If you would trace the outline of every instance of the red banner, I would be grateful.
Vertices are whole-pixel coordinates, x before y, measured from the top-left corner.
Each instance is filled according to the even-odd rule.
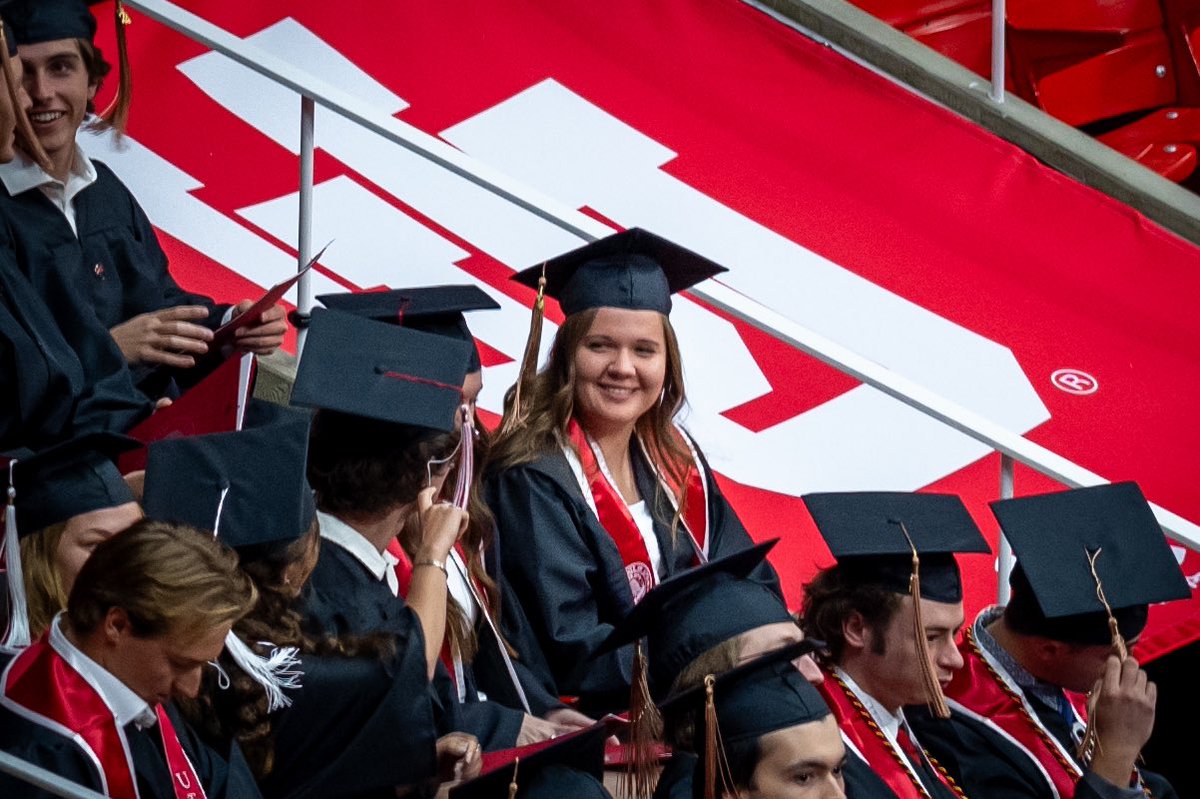
[[[868,357],[1112,480],[1136,479],[1151,500],[1190,519],[1200,519],[1200,432],[1193,399],[1200,394],[1200,339],[1192,319],[1200,284],[1200,252],[1130,209],[1049,169],[1020,150],[736,0],[686,0],[477,4],[373,3],[371,14],[329,13],[329,4],[301,0],[190,0],[180,4],[240,37],[567,205],[623,227],[640,224],[731,267],[721,281]],[[691,410],[684,420],[755,538],[784,537],[772,556],[794,605],[807,578],[830,558],[797,497],[810,490],[929,489],[960,492],[994,543],[997,531],[985,504],[999,493],[998,457],[979,445],[804,355],[692,301],[680,300],[672,314],[683,345]],[[256,296],[295,268],[300,102],[297,96],[136,13],[129,34],[137,88],[127,142],[90,138],[84,145],[125,179],[157,225],[180,282],[226,301]],[[472,316],[485,364],[484,410],[496,411],[520,355],[532,293],[506,280],[512,272],[576,245],[578,240],[320,108],[316,116],[315,243],[336,239],[317,268],[316,289],[476,281],[502,302],[502,310]],[[1155,611],[1143,654],[1160,653],[1200,635],[1195,602]],[[967,558],[969,614],[995,597],[994,559]],[[1052,489],[1053,483],[1020,467],[1017,494]],[[1195,584],[1200,556],[1188,554],[1183,567]]]

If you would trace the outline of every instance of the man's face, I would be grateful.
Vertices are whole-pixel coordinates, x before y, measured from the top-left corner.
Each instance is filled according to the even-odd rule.
[[[79,42],[73,38],[19,46],[19,56],[24,68],[24,86],[33,103],[29,115],[37,138],[50,157],[56,164],[74,152],[75,136],[87,112],[87,105],[94,98],[98,85],[90,80],[80,50]]]
[[[230,625],[200,630],[182,629],[158,637],[140,637],[135,634],[123,609],[113,608],[106,617],[104,633],[108,643],[103,666],[152,707],[175,698],[193,698],[198,694],[203,668],[211,661],[215,661],[221,653]]]
[[[772,732],[760,738],[760,757],[752,775],[750,788],[740,794],[745,799],[845,799],[843,772],[847,755],[835,718],[831,715],[820,720]]]
[[[1111,645],[1088,646],[1053,642],[1053,654],[1045,658],[1045,665],[1038,676],[1045,681],[1071,691],[1085,693],[1091,690],[1104,673],[1108,657],[1114,652]],[[1135,642],[1131,641],[1127,643],[1131,648]]]
[[[916,641],[913,634],[914,609],[912,596],[903,596],[896,612],[884,630],[866,629],[867,646],[862,650],[859,665],[865,679],[859,680],[875,699],[892,711],[909,704],[923,704],[929,701],[924,686]],[[944,689],[964,662],[954,640],[964,623],[962,603],[944,603],[921,599],[925,639],[933,672]]]
[[[803,640],[804,636],[798,625],[792,622],[778,622],[754,628],[740,634],[738,662],[743,663],[751,661],[768,653]],[[793,660],[794,664],[807,681],[815,685],[821,684],[824,678],[821,670],[810,655],[805,655]]]

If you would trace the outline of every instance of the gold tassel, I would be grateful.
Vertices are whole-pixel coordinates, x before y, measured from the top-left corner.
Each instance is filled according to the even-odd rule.
[[[0,26],[0,63],[16,122],[16,138],[19,148],[27,154],[48,173],[52,170],[52,163],[38,140],[25,110],[18,100],[21,88],[17,84],[8,53],[9,45],[2,23]]]
[[[706,675],[704,682],[706,692],[705,715],[704,767],[705,781],[704,799],[716,799],[715,791],[718,765],[717,758],[717,719],[714,700],[714,691],[715,679],[713,675]]]
[[[510,392],[504,414],[500,424],[500,434],[504,435],[522,426],[527,415],[527,410],[523,407],[522,394],[526,391],[536,374],[541,342],[544,314],[546,280],[543,262],[543,272],[539,280],[536,300],[531,311],[530,327],[516,382]]]
[[[127,49],[126,29],[133,21],[125,8],[122,0],[116,0],[114,7],[114,17],[116,38],[118,53],[118,87],[116,95],[109,106],[100,116],[115,129],[119,136],[125,132],[131,103],[132,85],[131,69]]]
[[[630,761],[622,778],[622,793],[625,799],[646,799],[653,793],[657,768],[655,753],[656,744],[662,737],[662,717],[650,694],[647,673],[647,662],[640,640],[635,645],[629,714],[630,728],[629,738]]]
[[[508,790],[508,799],[516,799],[518,788],[518,774],[520,759],[519,755],[514,758],[513,772]]]
[[[1103,549],[1098,547],[1093,553],[1084,548],[1096,587],[1096,594],[1107,615],[1112,650],[1122,662],[1129,657],[1128,646],[1120,632],[1119,624],[1107,599],[1097,569],[1096,562]],[[1077,755],[1083,761],[1090,764],[1092,758],[1099,749],[1099,741],[1096,729],[1096,709],[1098,698],[1098,691],[1093,691],[1088,698],[1088,720],[1084,734],[1077,747]]]
[[[942,719],[950,719],[951,713],[930,659],[924,628],[921,604],[920,569],[920,558],[914,543],[902,521],[899,525],[910,547],[912,554],[912,571],[909,588],[913,603],[914,634],[922,678],[928,698],[928,708],[935,717]]]

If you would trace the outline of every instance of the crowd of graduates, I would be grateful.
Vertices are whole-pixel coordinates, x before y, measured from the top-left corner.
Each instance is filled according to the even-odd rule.
[[[0,446],[8,462],[4,556],[7,614],[0,664],[0,750],[108,797],[572,797],[1105,799],[1176,796],[1169,783],[1138,763],[1154,725],[1156,689],[1128,651],[1146,625],[1148,605],[1188,597],[1188,587],[1138,486],[1125,483],[998,501],[991,508],[1018,556],[1010,603],[965,620],[958,554],[990,551],[964,503],[953,495],[893,492],[808,494],[803,500],[836,561],[807,584],[799,613],[789,611],[767,555],[775,542],[754,543],[721,493],[699,445],[677,421],[686,402],[680,348],[669,319],[673,296],[724,268],[646,230],[628,229],[515,274],[537,294],[528,347],[498,428],[486,430],[474,411],[483,369],[466,318],[497,306],[475,286],[439,286],[325,296],[311,315],[293,317],[306,336],[288,406],[243,398],[244,386],[224,386],[237,410],[228,426],[159,438],[144,434],[149,420],[180,412],[230,358],[274,352],[287,332],[283,310],[250,300],[228,307],[178,287],[144,212],[114,174],[75,144],[81,125],[123,125],[131,81],[122,51],[115,106],[98,116],[92,102],[111,67],[93,43],[98,23],[83,0],[0,0],[4,86],[0,90]],[[565,315],[544,366],[536,368],[544,298],[556,299]],[[54,796],[24,777],[0,774],[0,796]]]

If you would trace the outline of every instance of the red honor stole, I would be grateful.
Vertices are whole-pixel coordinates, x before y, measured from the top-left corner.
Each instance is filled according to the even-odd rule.
[[[601,453],[573,417],[568,423],[567,434],[577,455],[598,519],[615,543],[625,568],[634,603],[638,602],[657,582],[645,541],[622,496],[609,477]],[[692,542],[699,561],[707,560],[708,508],[707,483],[691,440],[676,426],[671,429],[676,444],[692,457],[681,485],[656,463],[641,440],[643,452],[676,510],[682,507],[681,521]]]
[[[869,766],[900,799],[931,799],[930,795],[914,772],[915,763],[911,769],[905,765],[905,755],[892,745],[869,711],[847,685],[834,673],[827,671],[825,680],[817,687],[837,720],[841,732],[861,754]],[[948,789],[957,796],[962,796],[962,792],[944,780],[939,773],[939,778]]]
[[[124,730],[118,726],[111,710],[91,683],[71,666],[50,644],[48,633],[15,657],[0,679],[0,703],[22,717],[57,734],[71,738],[99,768],[103,794],[114,799],[138,799],[135,773]],[[205,795],[199,779],[187,758],[163,709],[160,705],[156,710],[168,767],[172,775],[172,785],[177,799],[203,799]]]
[[[1067,799],[1074,796],[1076,784],[1082,777],[1082,771],[1072,756],[1039,721],[1035,713],[1027,707],[1025,698],[1018,687],[1010,684],[1001,675],[997,666],[991,663],[976,641],[972,629],[968,628],[964,635],[965,646],[960,648],[964,658],[964,667],[957,672],[946,691],[947,698],[952,700],[952,705],[989,726],[997,727],[1038,763],[1043,774],[1052,784],[1058,796]],[[1067,694],[1081,720],[1086,720],[1086,711],[1079,697]]]

